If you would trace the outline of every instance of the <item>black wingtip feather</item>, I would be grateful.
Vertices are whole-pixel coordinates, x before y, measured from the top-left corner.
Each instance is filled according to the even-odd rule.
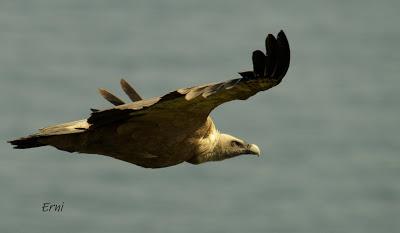
[[[278,67],[276,74],[276,79],[280,80],[284,77],[288,70],[290,62],[290,50],[288,41],[284,32],[282,30],[278,33],[277,38],[279,52]]]
[[[243,72],[239,72],[239,76],[240,74],[241,76],[244,80],[249,79],[253,79],[255,76],[253,71],[247,71]]]
[[[256,77],[261,77],[264,75],[265,67],[265,57],[266,57],[262,51],[258,50],[257,50],[253,52],[252,56],[253,66],[253,70]]]
[[[265,41],[266,54],[259,50],[254,51],[252,55],[253,71],[241,72],[239,73],[242,77],[244,81],[249,79],[260,78],[260,77],[274,80],[281,81],[287,72],[289,67],[290,61],[290,50],[288,41],[285,34],[282,29],[277,35],[277,37],[271,34],[268,34]]]
[[[275,72],[277,63],[277,56],[278,50],[277,41],[275,37],[271,34],[269,34],[266,39],[265,43],[266,51],[266,57],[267,55],[266,62],[266,68],[265,77],[271,77],[271,75]]]
[[[290,51],[289,44],[285,34],[282,30],[278,33],[276,39],[272,34],[268,34],[265,41],[266,50],[265,69],[265,77],[276,80],[281,81],[285,75],[289,67],[290,59]]]

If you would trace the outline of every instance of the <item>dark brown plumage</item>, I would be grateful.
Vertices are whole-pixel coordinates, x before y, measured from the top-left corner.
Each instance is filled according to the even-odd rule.
[[[205,85],[179,89],[162,96],[143,100],[137,93],[125,80],[121,80],[121,87],[133,102],[126,104],[120,99],[104,89],[99,90],[102,96],[116,106],[102,111],[94,110],[88,119],[66,123],[41,129],[39,133],[22,138],[10,141],[16,148],[27,148],[50,145],[65,151],[105,155],[144,167],[155,168],[172,166],[186,161],[193,164],[203,163],[209,161],[217,161],[237,156],[243,154],[261,154],[257,145],[247,143],[242,140],[227,134],[220,133],[216,128],[209,114],[216,106],[235,99],[244,100],[260,91],[266,90],[279,84],[288,70],[290,58],[289,44],[282,30],[276,38],[269,33],[266,40],[266,54],[258,50],[252,53],[253,71],[241,72],[241,78]]]

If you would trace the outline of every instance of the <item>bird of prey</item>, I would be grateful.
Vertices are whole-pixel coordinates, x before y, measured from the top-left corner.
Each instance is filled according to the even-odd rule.
[[[90,118],[42,128],[35,134],[9,141],[16,149],[24,149],[49,145],[64,151],[103,155],[111,157],[147,168],[159,168],[172,166],[185,162],[193,164],[199,164],[211,161],[219,161],[245,154],[261,155],[258,145],[248,143],[243,140],[231,135],[219,132],[210,116],[212,110],[223,103],[234,100],[245,100],[259,92],[273,87],[279,84],[288,70],[290,59],[290,51],[288,42],[284,32],[280,31],[275,38],[271,33],[265,39],[266,54],[259,50],[254,51],[252,55],[253,70],[239,73],[241,77],[227,81],[179,89],[159,97],[143,99],[138,94],[125,80],[121,80],[122,88],[133,102],[125,104],[122,100],[105,90],[100,88],[101,95],[115,105],[113,108],[102,110],[93,109]]]

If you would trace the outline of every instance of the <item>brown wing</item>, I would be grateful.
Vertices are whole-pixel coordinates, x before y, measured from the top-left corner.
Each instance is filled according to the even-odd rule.
[[[179,89],[163,96],[122,105],[110,109],[92,113],[88,121],[94,127],[119,121],[126,121],[136,117],[141,116],[149,119],[162,118],[175,121],[179,124],[180,121],[189,121],[195,119],[205,119],[214,108],[223,103],[236,99],[244,100],[260,91],[263,91],[279,84],[286,73],[288,69],[290,60],[290,51],[287,39],[283,31],[279,31],[277,38],[270,34],[266,37],[266,55],[259,50],[254,51],[252,56],[253,66],[253,71],[244,72],[240,73],[242,78],[230,80],[224,82]]]

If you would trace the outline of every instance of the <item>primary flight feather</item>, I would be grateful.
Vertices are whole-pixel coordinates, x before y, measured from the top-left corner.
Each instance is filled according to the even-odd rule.
[[[121,87],[133,102],[126,104],[119,98],[104,89],[100,89],[100,94],[116,107],[100,111],[93,108],[91,116],[87,119],[51,126],[41,129],[36,134],[10,141],[14,148],[21,149],[51,145],[63,151],[105,155],[147,168],[158,168],[171,166],[185,162],[196,164],[212,161],[218,161],[244,154],[251,154],[260,155],[260,150],[257,145],[248,143],[241,139],[218,131],[212,119],[209,115],[212,110],[221,104],[234,100],[244,100],[260,91],[266,90],[279,84],[288,70],[290,59],[290,53],[288,41],[283,31],[280,31],[275,39],[274,35],[268,34],[265,42],[266,54],[259,50],[254,51],[252,55],[253,71],[240,72],[241,78],[210,84],[179,89],[162,96],[148,99],[143,99],[125,80],[121,80]]]

